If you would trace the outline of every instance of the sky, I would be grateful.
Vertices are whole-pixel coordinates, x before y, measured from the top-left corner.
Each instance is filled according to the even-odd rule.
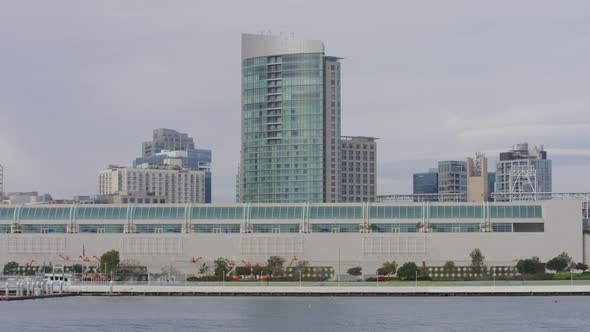
[[[412,173],[435,167],[438,160],[463,159],[479,151],[486,152],[494,169],[498,153],[522,141],[544,146],[553,162],[553,191],[589,192],[590,185],[584,180],[590,164],[590,1],[514,0],[476,1],[292,1],[36,1],[0,0],[0,163],[5,167],[5,191],[41,191],[59,198],[97,194],[97,171],[112,163],[127,165],[141,153],[141,141],[150,140],[153,128],[170,128],[191,134],[199,148],[213,149],[213,202],[233,202],[234,196],[240,141],[240,33],[294,33],[296,38],[324,40],[327,55],[342,57],[342,134],[378,137],[378,194],[412,192]]]

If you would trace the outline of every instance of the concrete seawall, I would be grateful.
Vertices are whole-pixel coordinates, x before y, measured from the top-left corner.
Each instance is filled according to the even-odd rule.
[[[252,286],[248,287],[230,286],[159,286],[137,285],[116,285],[111,288],[109,285],[74,285],[65,287],[64,291],[71,294],[98,295],[156,296],[160,295],[165,296],[536,296],[565,295],[590,295],[590,285],[508,286],[437,286],[433,287],[425,286],[412,287],[388,286],[326,287],[267,286],[263,287]]]

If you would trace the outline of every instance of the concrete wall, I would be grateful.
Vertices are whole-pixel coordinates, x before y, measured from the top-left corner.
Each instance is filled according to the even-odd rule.
[[[66,264],[83,263],[79,257],[84,253],[86,257],[98,256],[113,248],[121,253],[122,259],[135,259],[148,266],[151,271],[159,271],[162,266],[171,264],[184,273],[196,273],[199,265],[191,263],[191,257],[203,257],[204,261],[211,262],[218,257],[228,258],[238,262],[243,259],[253,263],[266,261],[269,256],[277,255],[285,258],[288,263],[294,255],[315,265],[333,266],[344,274],[347,268],[360,265],[366,273],[370,273],[387,260],[394,260],[399,263],[414,261],[419,264],[424,261],[431,266],[442,266],[446,260],[453,260],[458,265],[469,265],[469,253],[475,248],[481,249],[489,265],[513,265],[518,259],[537,256],[546,261],[565,251],[577,262],[584,261],[589,264],[590,250],[583,247],[583,240],[589,236],[582,234],[581,203],[577,201],[545,201],[543,205],[544,232],[523,233],[499,233],[489,232],[467,233],[284,233],[280,234],[264,233],[207,234],[197,233],[157,234],[0,234],[0,267],[10,260],[22,264],[33,259],[39,264],[59,263]],[[58,255],[69,256],[69,262],[62,259]],[[275,220],[275,222],[286,222],[290,220]],[[463,219],[459,222],[475,222]]]

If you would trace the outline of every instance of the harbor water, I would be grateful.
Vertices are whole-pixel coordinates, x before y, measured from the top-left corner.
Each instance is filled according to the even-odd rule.
[[[590,298],[579,296],[545,297],[313,297],[172,297],[80,296],[76,297],[33,300],[0,303],[0,325],[3,331],[192,331],[196,330],[209,331],[387,331],[395,330],[420,331],[578,331],[587,329],[590,324],[590,316],[586,313]]]

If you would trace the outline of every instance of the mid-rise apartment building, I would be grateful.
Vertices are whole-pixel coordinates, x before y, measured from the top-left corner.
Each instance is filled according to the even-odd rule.
[[[467,194],[467,163],[464,161],[452,161],[440,161],[438,164],[438,194]]]
[[[99,171],[99,195],[123,194],[122,196],[137,194],[141,197],[147,196],[164,197],[167,203],[205,203],[205,172],[184,169],[176,165],[161,165],[141,164],[133,168],[129,167],[111,166],[108,169]]]
[[[377,170],[376,166],[377,162],[377,151],[376,138],[371,137],[351,136],[341,136],[341,183],[340,185],[342,202],[374,202],[376,198],[377,186]],[[334,177],[330,178],[333,182]]]

